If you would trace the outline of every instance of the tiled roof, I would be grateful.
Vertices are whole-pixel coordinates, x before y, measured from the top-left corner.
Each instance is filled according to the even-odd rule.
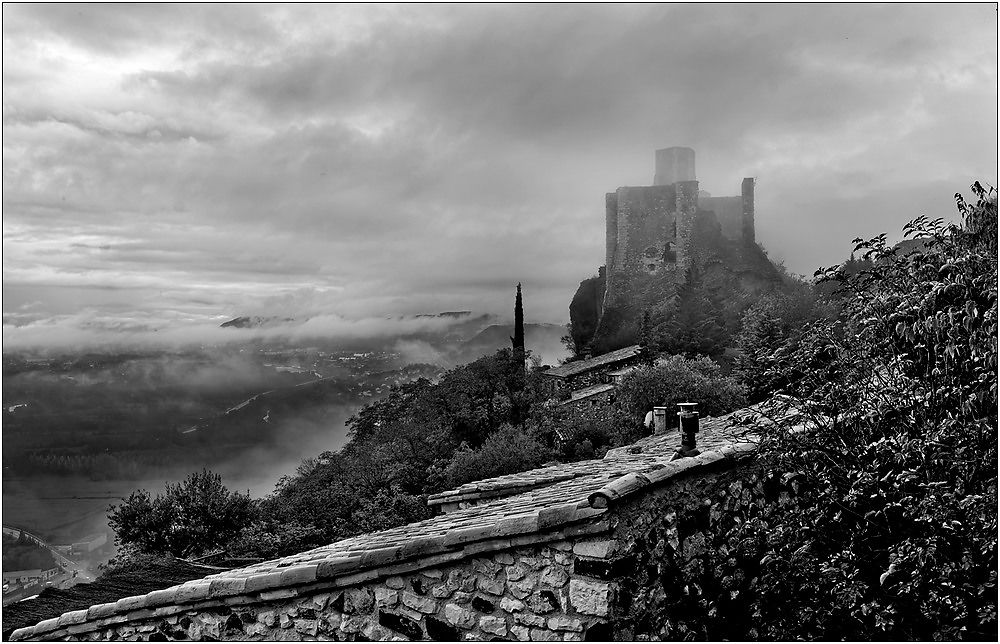
[[[596,395],[602,394],[615,389],[615,385],[612,383],[605,383],[603,384],[599,384],[573,391],[570,398],[562,402],[561,404],[571,404],[590,397]]]
[[[628,347],[585,360],[574,361],[542,372],[546,376],[561,378],[568,378],[595,369],[639,356],[642,348],[638,345],[633,345]]]
[[[660,483],[675,475],[749,453],[756,449],[752,433],[732,425],[730,416],[702,419],[698,442],[702,454],[670,462],[680,441],[677,430],[643,439],[632,445],[612,450],[602,459],[557,465],[471,483],[432,498],[451,500],[493,493],[507,495],[434,518],[375,533],[364,534],[291,556],[219,573],[171,587],[69,613],[14,632],[10,639],[53,637],[57,631],[98,620],[120,622],[141,614],[175,614],[196,603],[200,606],[229,603],[238,598],[257,601],[289,596],[319,588],[343,587],[441,565],[482,553],[608,531],[611,527],[602,518],[609,505],[646,486]]]

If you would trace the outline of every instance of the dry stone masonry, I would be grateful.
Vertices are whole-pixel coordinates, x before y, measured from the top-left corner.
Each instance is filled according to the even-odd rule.
[[[473,483],[451,493],[452,510],[422,522],[352,538],[296,555],[210,576],[173,587],[69,613],[14,632],[10,639],[159,641],[201,639],[226,640],[447,640],[582,641],[632,635],[635,615],[643,619],[649,610],[676,609],[677,583],[660,589],[661,578],[651,568],[664,561],[678,562],[669,579],[691,577],[686,589],[699,582],[692,562],[720,556],[714,549],[721,535],[713,531],[728,497],[756,494],[753,469],[754,435],[724,417],[702,420],[699,456],[671,461],[679,440],[676,432],[649,437],[610,452],[606,458],[552,467]],[[449,503],[447,493],[438,502]]]

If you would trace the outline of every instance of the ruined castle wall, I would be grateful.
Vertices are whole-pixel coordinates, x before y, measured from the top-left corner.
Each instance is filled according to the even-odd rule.
[[[621,187],[616,194],[618,227],[615,252],[612,271],[621,272],[648,272],[648,265],[653,264],[657,268],[662,267],[662,256],[667,242],[674,243],[674,212],[676,208],[676,194],[673,186],[647,186],[643,187]]]
[[[617,193],[606,193],[606,256],[605,269],[608,270],[613,266],[617,252],[618,226],[619,226],[618,213],[618,204]]]
[[[692,231],[693,224],[698,205],[698,181],[684,181],[675,184],[675,201],[673,217],[676,223],[677,235],[676,282],[683,281],[685,273],[691,265],[694,250],[693,246]]]
[[[744,233],[744,201],[742,196],[731,196],[727,197],[700,197],[698,203],[700,209],[714,212],[717,220],[721,226],[721,231],[724,237],[733,240],[742,240]]]
[[[755,242],[755,224],[754,219],[755,215],[754,194],[755,180],[752,178],[744,178],[742,184],[743,218],[743,238],[746,242],[751,244]]]

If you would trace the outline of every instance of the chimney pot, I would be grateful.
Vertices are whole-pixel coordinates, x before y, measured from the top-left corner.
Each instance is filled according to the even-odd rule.
[[[653,417],[654,435],[659,435],[667,433],[667,407],[663,406],[653,406]]]
[[[697,411],[697,403],[677,403],[680,410],[677,414],[679,417],[679,427],[681,435],[681,446],[677,449],[674,459],[698,455],[700,452],[697,448],[697,442],[696,435],[699,430],[699,414]]]

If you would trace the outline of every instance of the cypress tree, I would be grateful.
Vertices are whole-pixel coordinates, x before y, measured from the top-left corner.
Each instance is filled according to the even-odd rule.
[[[514,335],[511,339],[515,355],[521,356],[522,362],[525,351],[524,338],[524,321],[521,288],[521,284],[518,283],[517,288],[514,313],[515,317],[514,326]]]

